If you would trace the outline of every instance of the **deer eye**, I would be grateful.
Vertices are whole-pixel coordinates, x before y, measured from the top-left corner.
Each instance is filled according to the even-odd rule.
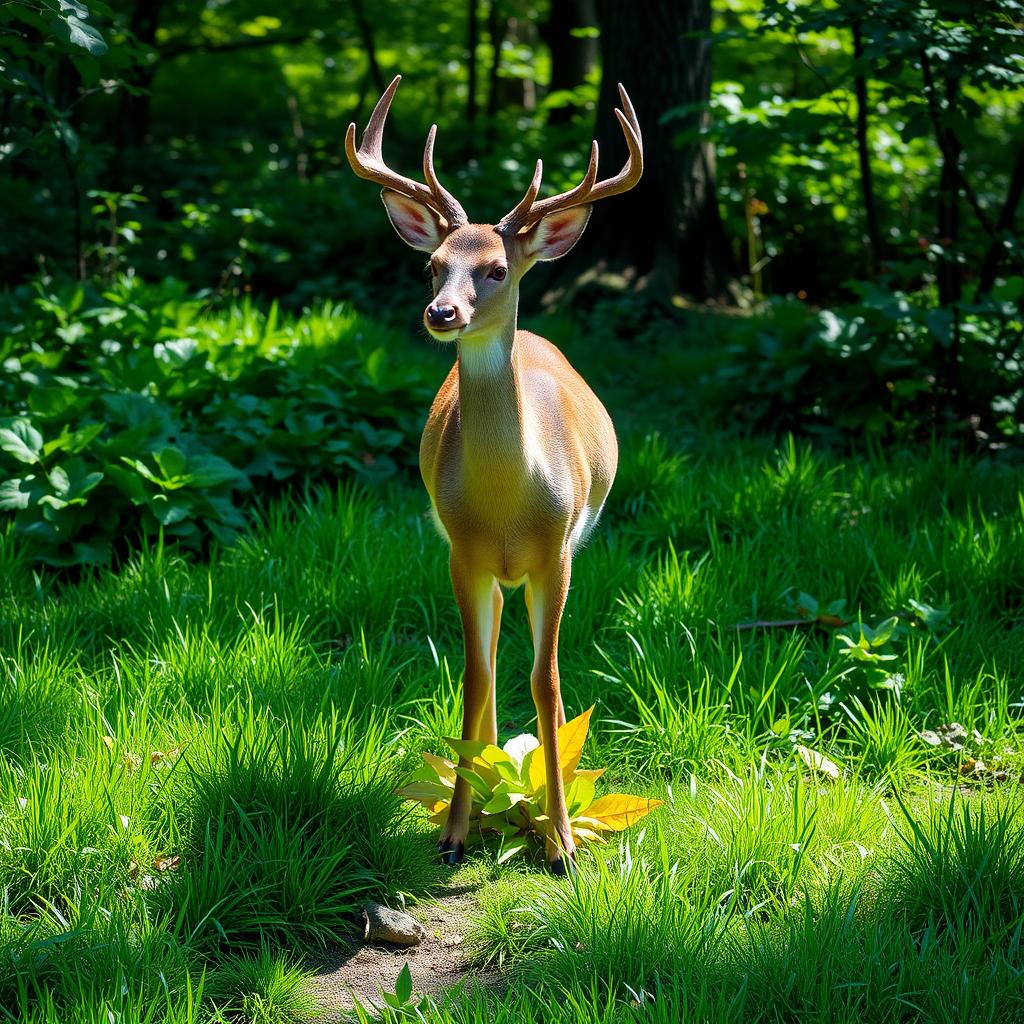
[[[501,281],[505,279],[507,275],[507,267],[499,265],[493,268],[489,275],[493,280]]]

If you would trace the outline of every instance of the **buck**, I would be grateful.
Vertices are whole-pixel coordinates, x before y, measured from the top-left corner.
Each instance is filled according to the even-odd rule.
[[[420,468],[436,525],[450,545],[450,573],[464,633],[463,739],[496,743],[496,655],[503,601],[502,586],[524,585],[534,650],[531,687],[545,760],[547,816],[546,854],[551,871],[563,875],[571,866],[574,854],[556,738],[557,728],[565,722],[558,667],[559,627],[568,592],[573,555],[597,522],[617,470],[617,440],[609,414],[589,387],[552,342],[516,327],[520,280],[535,263],[564,257],[583,234],[595,202],[633,189],[643,173],[642,136],[627,91],[619,84],[622,110],[615,110],[627,143],[629,158],[616,176],[598,182],[598,145],[593,141],[587,170],[580,184],[565,193],[538,200],[543,168],[540,159],[525,197],[495,225],[469,223],[464,209],[437,179],[433,159],[436,124],[427,133],[421,183],[390,170],[381,154],[386,117],[401,78],[397,76],[379,99],[357,150],[355,123],[348,126],[345,143],[349,164],[358,176],[383,186],[381,197],[397,234],[413,248],[430,253],[433,299],[422,316],[427,331],[437,341],[457,344],[457,359],[432,404],[420,445]],[[470,821],[471,791],[468,782],[459,776],[438,847],[446,864],[461,861]]]

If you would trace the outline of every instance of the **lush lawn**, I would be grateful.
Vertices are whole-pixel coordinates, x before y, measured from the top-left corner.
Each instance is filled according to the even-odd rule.
[[[475,847],[460,873],[481,884],[479,923],[467,938],[474,957],[518,979],[505,996],[479,995],[424,1012],[429,1020],[971,1021],[1024,1020],[1024,817],[1019,808],[1024,680],[1024,511],[1018,465],[968,461],[927,448],[841,456],[700,432],[628,384],[603,388],[623,433],[623,463],[604,524],[578,559],[562,636],[562,680],[569,715],[596,704],[586,766],[608,766],[607,786],[664,798],[665,806],[604,850],[583,853],[575,882],[549,878],[534,863],[495,864],[495,849]],[[461,643],[442,542],[432,533],[421,490],[398,483],[372,492],[345,487],[266,507],[260,525],[204,563],[153,546],[118,572],[91,572],[74,584],[36,573],[20,543],[0,535],[0,1007],[12,1020],[104,1022],[303,1019],[293,962],[298,952],[353,935],[352,910],[365,895],[428,897],[453,876],[434,863],[432,827],[392,793],[424,748],[439,752],[460,727]],[[526,612],[518,598],[508,602],[498,663],[501,740],[532,726]],[[930,747],[917,733],[956,721],[969,734],[964,750]],[[736,626],[807,617],[810,597],[847,627]],[[897,616],[894,633],[866,651],[843,641]],[[840,778],[809,770],[796,745],[827,755]]]

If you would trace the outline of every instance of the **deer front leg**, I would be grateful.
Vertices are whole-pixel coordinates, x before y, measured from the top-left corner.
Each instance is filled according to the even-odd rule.
[[[496,660],[501,618],[503,607],[503,597],[500,584],[494,578],[491,592],[492,608],[490,646],[490,662],[489,685],[480,730],[476,738],[497,745],[496,669]]]
[[[571,554],[565,549],[547,572],[529,577],[527,581],[527,600],[534,643],[534,664],[531,680],[531,687],[538,718],[538,736],[545,752],[546,792],[546,812],[549,819],[546,841],[546,854],[550,869],[555,874],[566,874],[573,866],[575,850],[567,809],[557,739],[557,728],[565,722],[557,661],[559,628],[570,581]]]
[[[501,589],[492,575],[474,570],[452,551],[451,572],[455,596],[462,620],[465,654],[465,667],[463,681],[463,718],[462,739],[494,742],[496,738],[496,722],[494,669],[498,630],[502,605]],[[473,792],[468,782],[459,777],[456,782],[446,822],[438,847],[443,862],[452,865],[461,862],[468,832]],[[469,762],[460,757],[460,764],[469,768]]]

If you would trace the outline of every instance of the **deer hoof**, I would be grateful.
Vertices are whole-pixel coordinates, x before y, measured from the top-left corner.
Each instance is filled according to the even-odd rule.
[[[564,854],[560,854],[549,862],[549,869],[552,875],[561,877],[574,876],[576,872],[576,866],[574,857]]]
[[[450,866],[454,866],[458,864],[463,860],[464,852],[464,843],[460,841],[443,840],[438,843],[438,849],[442,863]]]

